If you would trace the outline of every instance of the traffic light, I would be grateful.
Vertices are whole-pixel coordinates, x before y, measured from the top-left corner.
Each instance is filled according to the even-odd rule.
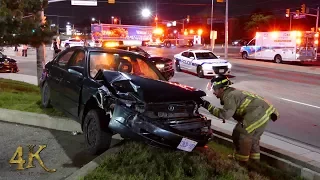
[[[303,4],[301,6],[301,12],[302,14],[306,13],[306,6],[307,5]]]
[[[35,33],[35,29],[32,29],[32,33]]]
[[[286,17],[290,17],[290,9],[286,9]]]
[[[115,3],[115,0],[108,0],[108,3],[113,4]]]
[[[187,22],[191,21],[190,20],[190,16],[188,14],[187,16]]]

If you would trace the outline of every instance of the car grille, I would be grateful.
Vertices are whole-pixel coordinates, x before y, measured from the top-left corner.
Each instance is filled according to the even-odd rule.
[[[227,72],[228,70],[228,66],[213,66],[212,68],[215,73],[218,74],[223,74]]]
[[[194,113],[197,107],[195,106],[197,105],[192,102],[184,102],[180,103],[156,103],[148,104],[146,107],[146,111],[143,113],[150,118],[167,118],[186,117],[190,117],[194,116]]]

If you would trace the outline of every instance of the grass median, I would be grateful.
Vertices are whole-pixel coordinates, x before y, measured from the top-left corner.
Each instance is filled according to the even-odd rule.
[[[52,108],[45,109],[41,107],[41,101],[40,90],[37,86],[30,84],[18,81],[11,80],[0,78],[0,108],[15,110],[30,112],[37,113],[46,114],[52,116],[64,116],[64,114]]]
[[[294,177],[262,163],[257,163],[251,164],[247,167],[243,167],[234,161],[227,158],[227,155],[233,150],[214,141],[209,143],[208,148],[200,148],[191,153],[179,151],[174,151],[166,149],[151,147],[142,143],[132,142],[127,142],[122,145],[119,152],[106,156],[102,164],[97,168],[82,179],[87,180],[102,180],[106,179],[111,180],[139,180],[146,179],[159,180],[163,179],[172,180],[241,180],[266,180],[270,179],[285,180],[297,180],[302,178]]]

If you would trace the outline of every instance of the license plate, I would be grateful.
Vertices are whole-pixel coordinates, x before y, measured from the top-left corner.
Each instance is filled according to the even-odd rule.
[[[219,69],[219,73],[224,73],[224,69]]]
[[[177,148],[178,149],[185,151],[190,152],[196,147],[197,143],[198,142],[185,138],[183,138]]]

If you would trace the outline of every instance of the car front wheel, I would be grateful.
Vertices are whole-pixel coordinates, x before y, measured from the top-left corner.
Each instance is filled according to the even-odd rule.
[[[203,78],[204,76],[204,74],[202,66],[198,66],[197,70],[197,74],[199,78]]]
[[[176,71],[179,72],[181,71],[180,63],[178,61],[175,63],[176,67]]]
[[[110,147],[112,139],[113,134],[107,127],[103,127],[103,125],[102,121],[106,121],[107,120],[105,114],[104,116],[103,110],[97,109],[91,109],[87,114],[84,120],[83,129],[84,134],[85,138],[85,141],[87,149],[90,153],[94,155],[98,155],[102,153]]]

